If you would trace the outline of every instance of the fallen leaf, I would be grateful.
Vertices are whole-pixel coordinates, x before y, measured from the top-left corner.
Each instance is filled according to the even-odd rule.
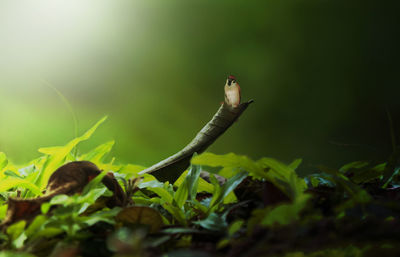
[[[76,193],[81,193],[85,186],[93,179],[101,173],[101,172],[96,165],[88,161],[74,161],[66,164],[57,169],[50,177],[47,187],[46,186],[47,191],[44,196],[31,199],[27,199],[9,198],[6,216],[1,225],[0,228],[4,228],[11,224],[21,220],[25,220],[29,223],[41,212],[40,207],[42,203],[47,202],[53,197],[61,194],[72,195]],[[113,192],[113,196],[108,199],[106,203],[107,207],[123,206],[127,202],[124,192],[111,172],[109,172],[102,178],[102,182],[107,188]]]
[[[136,225],[140,224],[149,226],[151,234],[160,230],[163,225],[162,219],[159,213],[155,210],[153,208],[141,206],[132,206],[134,207],[129,207],[122,210],[116,217],[117,222],[121,222],[125,225]]]

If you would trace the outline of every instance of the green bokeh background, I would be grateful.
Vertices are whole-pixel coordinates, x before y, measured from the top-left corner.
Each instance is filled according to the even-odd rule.
[[[217,153],[233,152],[247,155],[255,159],[265,156],[274,157],[286,162],[299,157],[304,158],[303,172],[312,172],[316,165],[323,164],[335,167],[350,161],[371,159],[377,161],[383,161],[391,152],[388,121],[385,108],[392,114],[395,125],[400,120],[399,95],[399,15],[396,1],[200,1],[160,1],[102,1],[87,3],[78,0],[73,7],[63,8],[62,15],[45,5],[16,3],[5,1],[0,4],[0,32],[4,40],[0,44],[0,135],[0,151],[4,152],[15,162],[22,163],[40,155],[36,148],[64,144],[74,136],[74,125],[70,112],[56,92],[47,86],[45,80],[64,94],[72,106],[78,119],[80,134],[105,115],[109,115],[109,119],[89,142],[83,143],[79,150],[84,151],[108,140],[116,139],[116,144],[112,154],[121,162],[149,165],[180,150],[214,114],[223,98],[223,86],[227,75],[232,74],[237,77],[242,89],[242,99],[255,99],[254,103],[231,129],[208,150]]]

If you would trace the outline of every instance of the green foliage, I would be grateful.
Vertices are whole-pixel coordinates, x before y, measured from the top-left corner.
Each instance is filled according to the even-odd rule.
[[[385,170],[386,164],[386,163],[379,164],[374,166],[371,165],[367,162],[363,162],[359,161],[357,162],[353,162],[345,165],[339,169],[340,172],[344,174],[348,173],[352,173],[351,179],[354,183],[358,184],[370,182],[377,179],[383,178],[383,171]]]
[[[114,158],[107,162],[106,157],[114,145],[114,141],[107,142],[84,154],[79,154],[74,149],[80,142],[88,139],[105,119],[103,118],[84,134],[72,140],[64,146],[58,147],[41,148],[40,152],[44,155],[22,166],[17,166],[10,162],[4,153],[0,154],[0,219],[6,219],[7,198],[12,197],[28,198],[40,196],[51,174],[60,166],[69,161],[78,160],[85,160],[93,162],[104,171],[88,183],[79,194],[69,195],[58,194],[40,206],[40,213],[30,219],[17,221],[9,225],[0,236],[0,249],[16,250],[20,252],[0,252],[0,256],[32,256],[21,252],[44,247],[45,242],[55,244],[59,242],[67,244],[86,241],[99,236],[92,232],[95,227],[110,226],[111,234],[102,239],[104,244],[117,254],[120,243],[112,240],[129,240],[121,244],[133,251],[142,252],[144,248],[159,247],[164,250],[171,246],[187,247],[196,243],[195,235],[211,239],[216,251],[224,255],[226,249],[234,249],[242,242],[246,243],[259,230],[278,234],[281,228],[284,236],[295,226],[313,226],[323,219],[341,221],[356,216],[358,221],[378,214],[384,216],[384,222],[396,222],[399,216],[397,203],[388,201],[383,204],[374,201],[375,192],[393,193],[399,183],[398,170],[396,166],[388,180],[382,177],[387,168],[387,163],[373,164],[366,162],[353,162],[345,165],[338,170],[321,166],[321,173],[309,175],[304,179],[298,176],[295,171],[301,163],[300,158],[287,165],[272,158],[262,158],[255,161],[247,157],[231,153],[223,155],[204,153],[193,157],[191,166],[178,179],[174,184],[160,182],[150,174],[143,175],[140,180],[135,180],[135,193],[131,196],[134,206],[122,208],[118,207],[110,209],[106,207],[105,200],[113,194],[100,182],[111,170],[122,186],[127,186],[145,167],[133,164],[115,164]],[[288,248],[282,256],[359,256],[370,248],[361,248],[321,249],[304,252],[300,250]],[[201,177],[203,167],[218,167],[216,174],[210,173],[207,179]],[[265,250],[264,246],[273,249],[275,243],[269,244],[260,243],[257,247]],[[326,209],[320,207],[321,201],[330,208]],[[272,204],[264,199],[266,195],[272,199]],[[331,190],[331,195],[325,195],[323,190]],[[224,183],[217,175],[224,177]],[[297,233],[294,237],[299,241]],[[166,225],[171,227],[162,229]]]
[[[210,179],[214,189],[212,193],[212,197],[209,202],[205,202],[201,203],[197,201],[194,197],[190,199],[189,203],[191,204],[187,206],[186,213],[187,217],[192,218],[197,213],[192,210],[196,210],[206,215],[206,218],[193,223],[210,230],[221,230],[227,227],[226,218],[226,214],[220,214],[216,211],[223,211],[225,208],[223,204],[230,194],[234,196],[233,191],[247,176],[247,172],[241,172],[230,178],[221,186],[215,177],[211,175]],[[184,183],[188,185],[189,191],[195,192],[197,191],[197,187],[196,183],[192,183],[192,181],[197,181],[200,174],[200,167],[196,167],[196,165],[192,165],[191,171],[187,175]]]
[[[94,126],[81,136],[74,139],[64,146],[41,148],[38,150],[45,155],[35,160],[34,160],[28,165],[18,169],[8,161],[4,153],[0,153],[0,178],[2,179],[0,182],[0,192],[7,192],[9,189],[16,188],[21,192],[21,196],[26,197],[34,197],[40,195],[45,188],[48,180],[53,172],[65,162],[69,156],[72,156],[72,150],[81,142],[90,138],[100,124],[101,124],[105,121],[107,117],[104,117],[95,124]],[[87,160],[90,160],[97,163],[102,157],[110,151],[113,143],[109,142],[100,146],[87,154],[82,156]]]
[[[18,222],[13,224],[7,228],[7,234],[9,237],[13,247],[16,248],[18,248],[22,246],[23,242],[26,238],[26,236],[24,233],[24,229],[26,225],[26,221],[22,220]]]
[[[115,143],[115,141],[109,141],[109,142],[102,144],[97,147],[91,151],[86,154],[81,155],[79,159],[84,160],[89,160],[94,163],[100,163],[104,158],[106,154],[110,152]]]
[[[160,204],[171,215],[172,215],[175,221],[184,226],[189,226],[189,221],[200,213],[209,216],[210,214],[215,215],[213,212],[217,210],[225,200],[230,199],[226,196],[233,195],[233,189],[248,175],[243,172],[230,179],[221,187],[212,176],[212,185],[200,178],[201,166],[195,165],[191,165],[188,171],[183,173],[176,183],[179,185],[176,191],[174,189],[169,183],[163,183],[153,180],[141,183],[139,187],[153,192],[160,197],[156,199],[144,196],[151,202]],[[197,192],[212,192],[213,196],[210,204],[205,204],[197,201],[196,198]]]
[[[98,188],[97,186],[106,173],[103,172],[90,182],[83,190],[82,194],[78,195],[76,194],[72,196],[62,195],[58,195],[53,197],[50,202],[47,203],[48,207],[44,208],[47,210],[53,206],[57,206],[53,214],[45,223],[41,225],[41,229],[53,232],[58,228],[60,232],[66,232],[67,237],[74,238],[79,236],[78,232],[84,228],[94,224],[97,222],[101,221],[114,224],[113,219],[109,219],[118,213],[119,209],[115,208],[112,210],[107,210],[101,211],[89,216],[82,215],[87,209],[91,205],[100,197],[106,194],[107,189],[103,186]]]
[[[40,170],[34,180],[35,184],[39,187],[40,190],[44,190],[51,175],[53,171],[54,171],[62,164],[63,164],[68,155],[72,153],[70,152],[81,142],[86,140],[90,138],[100,124],[101,125],[108,117],[104,117],[100,120],[91,128],[81,136],[74,139],[64,146],[51,147],[45,148],[40,148],[38,151],[46,155],[46,160],[43,165],[42,170]]]
[[[218,174],[227,178],[231,177],[235,175],[240,168],[248,172],[252,176],[258,178],[262,178],[266,176],[266,171],[263,166],[258,163],[253,161],[249,158],[245,156],[240,156],[233,153],[229,153],[224,155],[218,155],[210,153],[204,153],[200,155],[193,157],[192,162],[194,164],[207,166],[212,167],[224,167]]]
[[[256,225],[272,226],[275,225],[287,225],[291,223],[300,219],[300,214],[306,205],[307,201],[310,197],[310,195],[304,194],[302,196],[297,198],[293,203],[283,204],[276,207],[269,207],[262,209],[256,210],[253,212],[253,216],[249,221],[248,226],[249,224],[249,230],[252,231]]]
[[[198,182],[201,169],[201,166],[192,165],[189,170],[183,182],[178,188],[175,194],[174,195],[174,199],[176,203],[179,208],[182,208],[184,204],[188,198],[192,200],[194,200],[197,193],[198,186]]]
[[[8,162],[8,161],[5,154],[2,152],[0,152],[0,171],[1,171],[7,166]]]
[[[193,163],[223,168],[218,174],[231,176],[235,171],[237,174],[233,176],[223,185],[223,189],[218,188],[218,182],[212,177],[211,181],[216,188],[213,194],[214,196],[211,202],[211,206],[215,206],[217,202],[220,202],[226,195],[225,189],[230,187],[234,183],[234,187],[246,177],[246,173],[237,173],[238,169],[246,171],[255,179],[259,179],[269,181],[287,195],[293,202],[277,206],[269,207],[253,211],[253,216],[249,221],[249,232],[257,225],[271,226],[275,224],[286,225],[299,219],[301,211],[303,210],[310,196],[305,193],[307,186],[305,181],[297,176],[295,170],[301,163],[300,158],[290,164],[286,165],[272,158],[263,158],[257,161],[253,161],[245,156],[239,156],[232,153],[221,156],[209,153],[206,153],[193,158]]]
[[[195,224],[197,224],[206,229],[213,231],[220,231],[226,229],[228,225],[226,220],[224,217],[224,215],[218,215],[217,213],[213,212],[209,214],[206,219],[195,222]]]
[[[214,190],[214,186],[210,183],[204,180],[203,178],[199,177],[197,179],[197,192],[195,193],[205,192],[212,193]],[[187,175],[188,174],[188,170],[184,172],[183,172],[181,176],[175,181],[174,186],[179,187],[181,186]],[[193,190],[194,192],[196,187],[194,185]],[[195,196],[193,191],[191,196]]]
[[[8,190],[12,188],[22,188],[26,190],[30,190],[33,194],[37,195],[41,194],[41,192],[38,186],[37,186],[31,182],[24,179],[17,178],[9,176],[1,181],[0,182],[0,191],[3,192]]]
[[[223,202],[226,197],[233,192],[234,189],[247,177],[247,173],[245,172],[241,172],[230,178],[221,186],[220,186],[218,181],[217,180],[212,174],[211,179],[211,181],[214,186],[214,188],[213,197],[209,205],[210,209],[211,212],[218,209],[219,207]]]
[[[301,163],[300,159],[295,160],[292,164],[286,165],[272,158],[262,158],[258,161],[254,161],[247,157],[238,155],[231,153],[224,155],[217,155],[210,153],[205,153],[199,156],[195,156],[192,160],[192,163],[195,164],[213,167],[223,167],[217,174],[228,178],[234,176],[240,170],[248,172],[250,176],[256,179],[264,179],[271,182],[283,191],[292,199],[293,199],[302,194],[307,187],[305,181],[297,176],[294,169]]]

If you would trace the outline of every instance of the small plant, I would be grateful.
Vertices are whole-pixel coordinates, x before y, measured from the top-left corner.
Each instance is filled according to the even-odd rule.
[[[85,133],[63,146],[38,149],[44,155],[24,165],[18,166],[11,163],[4,153],[0,153],[0,215],[3,225],[0,235],[0,256],[47,256],[53,253],[75,252],[75,256],[135,256],[178,256],[177,248],[182,250],[187,257],[202,251],[207,256],[370,256],[377,252],[395,256],[399,253],[397,232],[400,227],[399,186],[400,179],[398,167],[384,163],[352,162],[338,169],[319,166],[319,171],[304,178],[297,176],[296,169],[302,163],[299,158],[288,165],[271,158],[252,159],[231,153],[223,155],[204,153],[193,157],[189,168],[181,174],[173,184],[160,181],[150,174],[141,173],[146,167],[132,164],[115,164],[114,159],[105,162],[105,158],[112,148],[114,141],[105,143],[86,153],[81,154],[75,149],[80,142],[89,138],[106,118],[103,118]],[[77,191],[57,191],[55,195],[48,192],[53,172],[66,163],[84,160],[96,164],[100,171]],[[124,189],[119,204],[109,205],[109,199],[115,197],[117,190],[113,183]],[[101,182],[112,173],[111,186]],[[17,213],[18,219],[10,219],[11,212]],[[209,177],[204,177],[204,170],[209,171]],[[67,188],[61,184],[58,188]],[[224,176],[223,181],[217,179]]]

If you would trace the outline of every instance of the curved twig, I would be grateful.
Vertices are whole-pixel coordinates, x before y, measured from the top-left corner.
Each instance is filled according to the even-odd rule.
[[[243,103],[236,107],[231,107],[224,103],[221,106],[211,120],[206,124],[189,144],[180,151],[173,155],[138,173],[141,175],[149,173],[154,176],[160,181],[164,182],[167,181],[174,182],[190,164],[190,160],[194,153],[201,153],[204,151],[221,135],[232,125],[253,101],[252,99],[250,101]]]

